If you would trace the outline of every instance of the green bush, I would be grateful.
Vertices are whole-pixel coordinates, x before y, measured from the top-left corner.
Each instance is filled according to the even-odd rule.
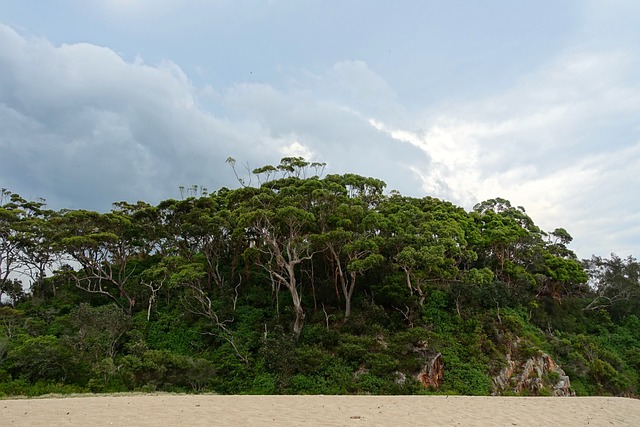
[[[264,395],[272,395],[277,393],[278,382],[278,378],[276,374],[264,373],[256,375],[250,388],[247,392],[247,394]]]
[[[51,381],[64,382],[82,381],[83,373],[87,374],[87,369],[81,365],[77,358],[77,354],[67,341],[61,340],[56,337],[47,335],[28,338],[21,342],[16,343],[14,347],[7,353],[6,362],[8,369],[12,374],[14,378],[21,377],[32,383],[39,381]]]
[[[357,380],[354,384],[358,393],[373,394],[381,394],[385,387],[388,382],[388,380],[378,377],[370,373],[365,373],[358,376]]]
[[[124,384],[131,390],[146,389],[170,391],[203,391],[209,385],[216,374],[215,368],[210,361],[200,358],[195,358],[172,353],[166,350],[149,350],[140,357],[129,355],[120,358],[118,362],[121,366],[118,372]]]
[[[322,365],[326,364],[330,356],[324,350],[318,347],[306,346],[300,346],[295,350],[296,366],[298,372],[304,374],[312,374],[318,371]]]
[[[374,375],[383,378],[390,378],[393,374],[398,368],[398,361],[394,358],[389,355],[385,354],[371,353],[366,356],[366,366],[370,371]]]
[[[189,322],[185,321],[184,315],[171,312],[169,313],[161,313],[156,321],[152,322],[146,322],[146,318],[138,320],[140,327],[144,328],[145,340],[148,345],[151,349],[163,350],[186,355],[205,348],[202,331],[199,328],[199,324],[193,321]]]
[[[485,370],[480,366],[470,363],[464,363],[448,364],[445,360],[445,368],[442,389],[443,392],[452,392],[458,394],[466,395],[485,396],[490,394],[492,387],[491,381]]]
[[[346,362],[350,364],[351,367],[356,368],[360,365],[365,362],[365,356],[370,352],[362,343],[350,342],[344,342],[339,344],[336,351],[336,355],[342,359]]]
[[[10,381],[0,383],[0,396],[27,396],[31,397],[52,394],[64,394],[85,393],[89,391],[86,388],[75,385],[48,381],[37,381],[32,384],[25,379],[17,379]]]

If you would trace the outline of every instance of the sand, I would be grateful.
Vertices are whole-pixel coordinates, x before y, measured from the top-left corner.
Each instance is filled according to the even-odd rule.
[[[113,395],[34,399],[0,400],[0,426],[7,426],[271,426],[317,425],[322,426],[579,426],[640,426],[640,400],[621,398],[462,397],[458,396],[251,396],[179,395],[161,394],[157,395]]]

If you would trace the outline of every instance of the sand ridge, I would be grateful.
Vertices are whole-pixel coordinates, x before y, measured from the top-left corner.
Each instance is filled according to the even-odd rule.
[[[159,394],[161,395],[107,395],[57,398],[0,400],[0,425],[5,426],[210,426],[392,426],[561,426],[640,426],[640,400],[621,398],[596,397],[580,398],[506,397],[422,396],[240,396]]]

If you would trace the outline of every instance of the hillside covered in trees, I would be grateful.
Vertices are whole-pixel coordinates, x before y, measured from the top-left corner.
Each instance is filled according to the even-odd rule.
[[[300,393],[335,394],[402,394],[433,393],[527,395],[637,395],[640,384],[640,265],[634,257],[578,259],[569,247],[572,238],[564,228],[543,232],[522,209],[501,198],[478,203],[471,212],[434,197],[412,198],[393,192],[385,194],[383,181],[351,174],[321,176],[324,165],[286,157],[279,165],[260,168],[237,189],[222,188],[210,194],[201,187],[182,189],[181,200],[165,200],[157,204],[117,202],[108,214],[82,210],[49,211],[43,201],[30,201],[3,189],[0,209],[0,396],[57,392],[169,391],[261,394]]]

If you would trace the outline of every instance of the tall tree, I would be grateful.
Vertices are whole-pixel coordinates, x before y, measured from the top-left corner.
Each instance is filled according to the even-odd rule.
[[[378,234],[383,218],[378,212],[369,209],[369,204],[356,195],[348,198],[347,183],[355,181],[350,177],[349,181],[343,180],[344,192],[339,192],[337,196],[335,191],[317,190],[314,194],[316,204],[314,208],[321,228],[317,237],[321,248],[326,249],[334,269],[334,279],[341,289],[345,301],[344,322],[348,320],[351,314],[351,304],[358,276],[382,262],[384,258],[380,253],[381,238]],[[338,181],[335,176],[328,181],[334,183]]]
[[[314,216],[309,210],[312,204],[311,196],[314,190],[321,186],[319,180],[315,179],[302,180],[297,178],[286,178],[265,184],[250,197],[246,199],[242,207],[240,226],[251,244],[246,253],[259,266],[266,271],[275,283],[276,290],[283,286],[289,291],[295,315],[293,330],[294,337],[298,338],[304,325],[305,313],[302,301],[300,274],[297,270],[317,252],[313,245],[312,237],[316,221]]]
[[[47,233],[47,228],[50,223],[47,219],[51,212],[44,210],[44,201],[29,201],[3,188],[0,192],[0,298],[9,291],[15,295],[21,294],[22,284],[20,277],[29,277],[33,282],[43,279],[46,268],[50,265],[53,255],[50,245],[51,240]]]
[[[162,202],[159,207],[165,227],[165,237],[168,247],[174,248],[174,254],[183,257],[192,261],[200,257],[204,259],[207,273],[207,285],[210,289],[214,284],[220,289],[230,285],[233,278],[237,261],[237,253],[233,251],[232,233],[235,228],[233,222],[235,218],[226,207],[226,195],[213,194],[208,196],[199,198],[189,198],[181,201],[169,200]],[[232,267],[227,269],[223,268],[223,264]]]
[[[69,272],[77,287],[91,293],[108,297],[128,314],[132,315],[136,300],[135,284],[138,278],[133,275],[141,272],[136,270],[134,261],[140,259],[142,254],[138,232],[129,214],[117,210],[106,214],[88,211],[68,211],[61,217],[60,224],[63,231],[61,242],[63,250],[81,267],[79,271]]]
[[[609,259],[594,255],[590,260],[585,260],[584,264],[589,275],[590,284],[596,295],[586,308],[590,310],[595,310],[605,308],[616,311],[621,318],[627,313],[637,313],[640,308],[640,262],[635,258],[631,256],[624,258],[612,253]]]

